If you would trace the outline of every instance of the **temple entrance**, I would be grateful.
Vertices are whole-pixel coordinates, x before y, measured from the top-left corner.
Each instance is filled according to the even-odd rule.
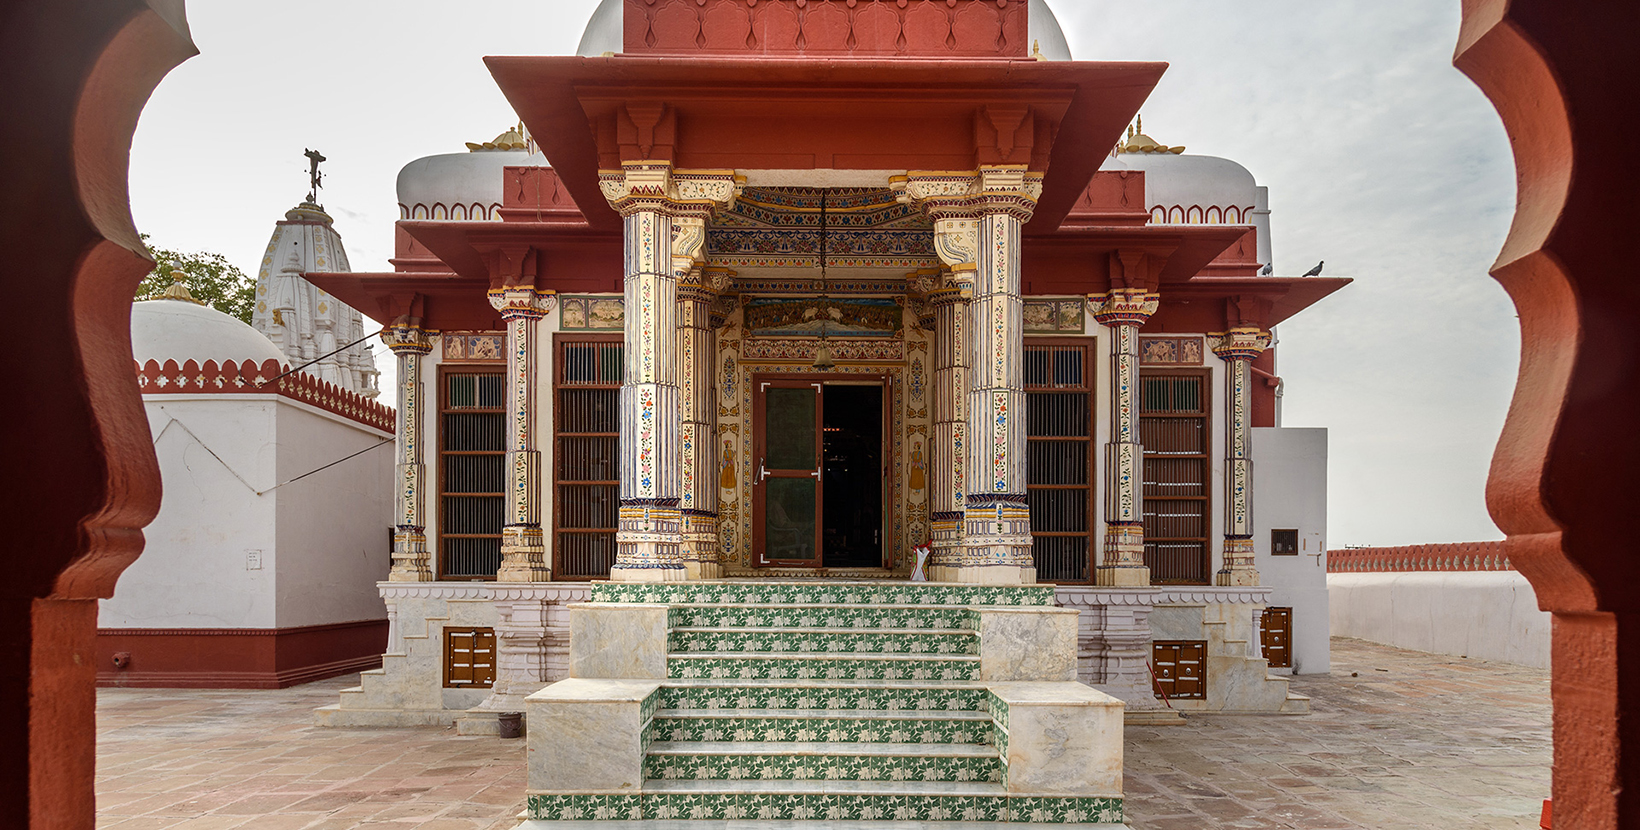
[[[887,437],[884,380],[875,377],[832,380],[815,377],[761,377],[756,378],[754,519],[756,564],[761,567],[879,568],[885,563],[885,497],[888,490],[885,445]]]

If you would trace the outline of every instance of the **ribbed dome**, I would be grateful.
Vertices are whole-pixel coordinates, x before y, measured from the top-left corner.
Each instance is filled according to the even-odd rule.
[[[139,365],[151,360],[161,362],[174,359],[179,365],[190,359],[202,364],[208,359],[216,362],[253,360],[259,364],[270,359],[284,363],[284,356],[270,340],[242,321],[212,308],[186,300],[157,299],[134,303],[131,318],[133,355]]]

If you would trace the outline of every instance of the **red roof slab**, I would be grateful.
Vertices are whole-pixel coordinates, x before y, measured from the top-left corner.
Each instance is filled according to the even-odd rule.
[[[422,328],[442,330],[492,330],[501,328],[500,315],[487,300],[488,280],[469,279],[451,272],[406,272],[363,273],[311,272],[303,276],[333,296],[383,324],[390,324],[402,317],[416,318]]]
[[[1161,62],[1060,62],[1005,59],[844,59],[595,57],[503,57],[486,57],[487,66],[590,224],[599,229],[617,229],[618,219],[598,188],[597,171],[630,160],[664,159],[681,168],[760,170],[971,170],[982,164],[1027,164],[1046,173],[1044,191],[1027,231],[1039,234],[1057,229],[1166,68]]]

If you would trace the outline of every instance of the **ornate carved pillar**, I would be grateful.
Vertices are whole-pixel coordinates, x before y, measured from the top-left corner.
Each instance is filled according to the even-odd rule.
[[[1255,586],[1259,584],[1259,576],[1254,563],[1252,500],[1253,479],[1250,424],[1251,364],[1271,343],[1271,334],[1255,325],[1232,327],[1229,331],[1210,335],[1214,353],[1226,362],[1226,403],[1225,517],[1222,566],[1216,575],[1216,584],[1222,586]]]
[[[382,339],[398,358],[397,447],[395,530],[389,581],[433,581],[435,577],[425,536],[425,468],[422,449],[424,386],[421,374],[423,359],[432,349],[433,334],[408,321],[397,323],[382,334]]]
[[[1106,532],[1101,563],[1096,570],[1096,584],[1111,587],[1137,587],[1150,585],[1149,569],[1144,565],[1144,538],[1141,484],[1143,457],[1138,421],[1139,342],[1138,331],[1157,309],[1159,297],[1143,288],[1114,288],[1103,295],[1089,295],[1090,310],[1094,318],[1111,332],[1111,400],[1110,439],[1106,446],[1106,503],[1105,508]]]
[[[973,174],[911,173],[892,182],[903,198],[919,203],[934,220],[936,249],[959,286],[971,277],[967,326],[967,363],[969,378],[964,437],[964,537],[962,558],[944,576],[959,582],[1035,582],[1026,489],[1022,311],[1020,271],[1020,227],[1030,216],[1041,190],[1041,175],[1029,172],[1024,165],[986,165]]]
[[[664,161],[625,162],[621,170],[600,172],[603,193],[623,219],[625,279],[625,373],[620,395],[620,515],[617,533],[617,557],[609,578],[615,581],[680,581],[691,577],[683,547],[682,411],[679,384],[679,265],[687,276],[704,251],[706,225],[714,209],[732,202],[739,185],[732,171],[675,171]]]
[[[933,550],[930,557],[929,578],[934,581],[946,581],[955,577],[949,571],[959,565],[964,555],[964,485],[966,413],[969,388],[969,349],[968,298],[972,285],[970,271],[970,281],[960,283],[948,275],[927,293],[927,302],[933,313],[934,344],[933,349],[931,435],[929,443],[930,495],[930,521]]]
[[[554,304],[555,293],[539,291],[530,286],[515,286],[489,292],[490,303],[500,312],[507,331],[507,374],[506,378],[508,495],[506,520],[502,532],[502,560],[496,576],[497,582],[547,582],[551,577],[540,519],[540,453],[536,446],[535,419],[537,376],[538,323]]]
[[[723,574],[718,552],[718,499],[716,421],[717,407],[715,382],[716,330],[723,322],[723,310],[715,301],[718,292],[727,288],[732,274],[722,268],[703,268],[678,255],[678,247],[674,247],[674,268],[682,272],[678,289],[679,387],[680,421],[679,462],[682,478],[680,509],[683,564],[689,579],[717,579]]]

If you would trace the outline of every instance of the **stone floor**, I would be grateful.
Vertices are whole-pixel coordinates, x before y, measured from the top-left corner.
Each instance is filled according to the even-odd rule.
[[[1127,814],[1133,830],[1218,830],[1222,828],[1440,828],[1444,830],[1536,828],[1541,802],[1548,794],[1550,742],[1549,675],[1541,670],[1421,654],[1336,638],[1331,675],[1294,678],[1293,689],[1314,698],[1309,716],[1197,716],[1178,726],[1127,729]],[[279,691],[104,690],[99,694],[98,827],[126,830],[245,827],[256,830],[339,830],[362,827],[432,830],[484,830],[516,827],[524,789],[523,742],[460,736],[434,729],[368,730],[321,729],[311,726],[310,709],[335,701],[338,690],[357,681],[350,676]]]

